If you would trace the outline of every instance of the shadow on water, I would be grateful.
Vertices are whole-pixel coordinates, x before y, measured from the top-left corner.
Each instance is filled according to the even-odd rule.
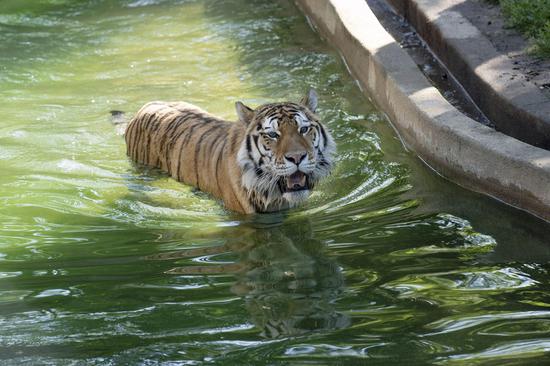
[[[295,336],[316,332],[327,331],[345,328],[350,325],[350,319],[342,313],[335,310],[335,303],[344,290],[344,278],[340,266],[332,259],[327,256],[327,246],[314,238],[310,222],[306,219],[284,220],[284,215],[268,215],[258,218],[223,235],[224,244],[157,254],[148,257],[148,259],[184,262],[188,264],[169,269],[166,273],[173,275],[194,276],[203,276],[230,275],[235,276],[235,281],[231,288],[231,292],[243,298],[246,310],[263,337],[272,338]],[[224,262],[223,257],[236,257],[236,261]]]

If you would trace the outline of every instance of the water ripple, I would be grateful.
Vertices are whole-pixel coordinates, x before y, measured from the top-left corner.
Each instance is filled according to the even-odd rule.
[[[526,312],[496,313],[489,313],[477,316],[466,316],[454,317],[446,319],[442,319],[436,322],[426,325],[427,328],[435,330],[434,332],[426,334],[426,336],[455,332],[475,327],[489,323],[503,321],[511,321],[529,319],[535,320],[544,319],[550,317],[550,311],[528,311]]]

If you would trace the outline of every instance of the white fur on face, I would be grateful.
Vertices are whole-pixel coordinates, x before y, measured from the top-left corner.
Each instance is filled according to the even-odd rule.
[[[263,131],[267,133],[273,131],[278,132],[279,122],[275,117],[271,117],[267,118],[263,121],[262,126]]]
[[[306,127],[311,125],[310,121],[304,113],[300,111],[300,112],[297,113],[294,118],[297,123],[298,127],[298,131],[301,127]]]
[[[301,203],[309,198],[310,194],[310,190],[300,190],[302,191],[288,192],[283,193],[283,197],[288,203],[291,208],[295,207]]]
[[[261,203],[266,209],[273,202],[285,201],[289,207],[294,207],[308,198],[310,194],[309,190],[281,193],[278,184],[279,180],[292,174],[299,170],[308,175],[311,182],[315,183],[329,174],[332,167],[333,155],[335,151],[335,144],[329,132],[325,130],[326,140],[311,122],[304,113],[300,111],[295,116],[298,132],[303,127],[310,127],[309,134],[313,134],[312,138],[313,150],[312,156],[308,154],[298,165],[286,160],[281,165],[274,162],[272,150],[264,146],[257,131],[250,129],[240,147],[237,158],[242,171],[242,185],[251,196],[264,198]],[[279,121],[273,117],[265,119],[262,123],[263,132],[268,133],[273,131],[279,133]]]
[[[315,159],[310,159],[308,154],[306,152],[306,155],[302,161],[298,165],[285,159],[283,163],[279,164],[273,164],[274,169],[274,173],[279,176],[287,176],[292,174],[299,170],[300,171],[306,174],[310,174],[314,171],[315,167]]]

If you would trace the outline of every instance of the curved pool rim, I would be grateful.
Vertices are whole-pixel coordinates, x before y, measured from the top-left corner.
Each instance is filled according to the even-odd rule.
[[[550,151],[532,146],[480,124],[461,113],[445,99],[437,89],[431,85],[410,57],[384,29],[365,1],[361,0],[294,0],[317,30],[335,47],[339,50],[353,76],[357,79],[365,94],[373,97],[375,102],[388,116],[405,146],[413,150],[430,167],[443,176],[464,187],[490,196],[550,222]]]

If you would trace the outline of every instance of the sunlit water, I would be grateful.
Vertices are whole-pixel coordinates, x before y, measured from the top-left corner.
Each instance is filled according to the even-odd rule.
[[[125,365],[130,364],[307,365],[338,364],[536,365],[550,363],[549,225],[486,197],[470,193],[438,177],[404,149],[381,112],[364,98],[336,53],[320,40],[289,1],[165,1],[157,0],[33,1],[2,0],[0,8],[0,365]],[[157,172],[137,167],[126,158],[124,142],[108,119],[111,108],[132,112],[150,100],[187,100],[228,119],[235,119],[233,104],[239,99],[253,106],[273,100],[297,100],[312,85],[320,94],[320,115],[333,132],[339,148],[337,169],[301,210],[249,218],[225,212],[216,201]]]

